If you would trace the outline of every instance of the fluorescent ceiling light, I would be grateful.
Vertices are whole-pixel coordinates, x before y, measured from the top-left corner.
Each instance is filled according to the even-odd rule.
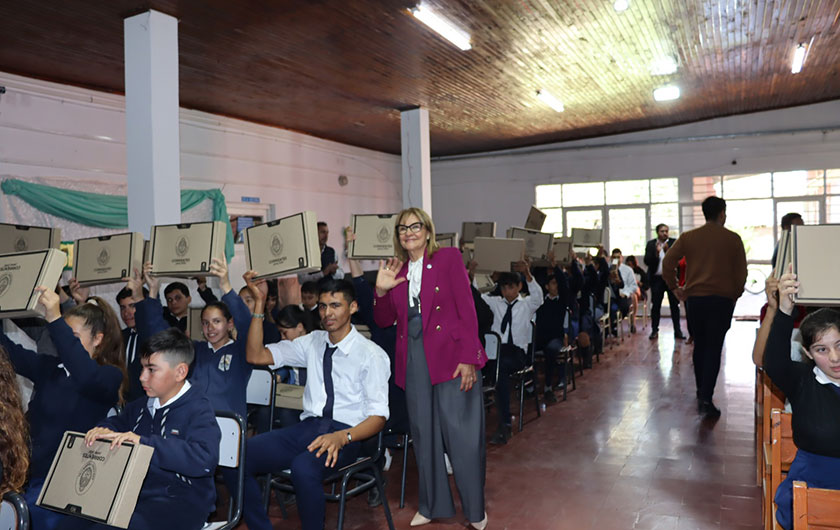
[[[613,4],[615,11],[619,12],[623,12],[629,8],[629,0],[615,0],[614,4]]]
[[[799,44],[797,48],[794,51],[791,71],[794,75],[800,72],[804,63],[806,52],[806,48],[804,44]]]
[[[655,60],[651,64],[650,70],[652,75],[669,75],[674,73],[677,71],[678,67],[677,61],[671,56],[665,56]]]
[[[564,106],[562,102],[550,93],[544,89],[537,90],[537,97],[547,105],[557,112],[564,112]]]
[[[470,35],[453,24],[449,21],[438,14],[432,9],[420,3],[414,8],[410,10],[414,17],[421,21],[441,36],[462,50],[466,51],[471,49]]]
[[[662,87],[655,89],[653,93],[654,99],[657,101],[666,101],[675,100],[680,97],[680,90],[678,86],[674,85],[667,85]]]

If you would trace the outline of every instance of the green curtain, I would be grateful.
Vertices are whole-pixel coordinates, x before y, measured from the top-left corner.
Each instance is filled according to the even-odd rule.
[[[0,185],[3,193],[16,196],[42,212],[84,225],[112,229],[128,228],[127,198],[123,196],[94,193],[71,190],[13,179],[6,179]],[[213,201],[213,221],[224,221],[226,228],[226,242],[225,253],[228,263],[234,256],[234,240],[225,203],[225,199],[220,189],[209,190],[181,190],[181,211],[189,210],[205,200],[209,199]]]

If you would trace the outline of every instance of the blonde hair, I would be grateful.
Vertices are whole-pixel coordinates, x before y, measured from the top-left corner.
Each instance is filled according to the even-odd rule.
[[[426,245],[428,258],[432,257],[436,251],[440,248],[436,241],[434,224],[429,214],[420,208],[414,207],[403,209],[396,217],[394,235],[394,244],[396,256],[402,261],[408,261],[408,254],[401,244],[397,227],[407,216],[414,215],[423,224],[428,233],[428,240]]]

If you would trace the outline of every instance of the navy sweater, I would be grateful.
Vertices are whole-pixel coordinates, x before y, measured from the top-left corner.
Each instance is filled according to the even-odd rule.
[[[208,397],[214,409],[236,412],[246,419],[246,394],[247,384],[252,372],[252,366],[246,360],[245,348],[251,315],[247,307],[237,294],[232,290],[222,297],[222,301],[227,305],[233,317],[238,339],[214,352],[208,341],[193,341],[195,357],[190,373],[190,383],[202,394]],[[142,342],[157,333],[170,327],[164,319],[162,306],[157,298],[147,298],[136,305],[135,319],[138,332]]]
[[[536,345],[537,349],[543,349],[547,343],[554,339],[562,339],[565,333],[564,322],[566,316],[567,302],[569,286],[565,273],[559,268],[555,268],[553,277],[557,278],[558,290],[558,299],[551,299],[547,293],[542,304],[536,312]],[[549,276],[546,281],[550,280],[552,276]]]
[[[107,365],[100,365],[91,358],[64,319],[59,319],[47,325],[51,338],[57,349],[59,356],[35,353],[11,341],[0,330],[0,343],[7,351],[12,364],[17,373],[33,381],[34,389],[27,412],[32,448],[30,479],[45,478],[65,431],[85,432],[96,425],[118,401],[119,390],[123,375],[118,367]]]
[[[117,432],[133,432],[140,435],[141,444],[153,447],[154,453],[138,499],[138,503],[154,498],[176,498],[179,503],[179,510],[194,510],[198,519],[203,521],[214,508],[215,498],[214,471],[219,459],[220,432],[211,403],[197,388],[192,387],[172,404],[161,407],[153,417],[148,406],[153,400],[149,398],[141,398],[129,403],[121,414],[102,420],[99,425]]]

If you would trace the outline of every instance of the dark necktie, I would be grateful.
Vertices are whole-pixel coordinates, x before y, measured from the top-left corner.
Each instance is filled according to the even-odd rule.
[[[506,343],[509,344],[514,344],[513,340],[512,331],[512,307],[516,304],[518,300],[514,300],[511,304],[509,301],[506,312],[502,320],[501,325],[501,331],[504,336],[509,326],[511,328]]]
[[[323,371],[324,385],[327,396],[325,405],[323,409],[322,417],[328,419],[333,419],[334,395],[334,390],[332,376],[332,356],[338,347],[330,347],[328,343],[325,348],[323,360]]]

